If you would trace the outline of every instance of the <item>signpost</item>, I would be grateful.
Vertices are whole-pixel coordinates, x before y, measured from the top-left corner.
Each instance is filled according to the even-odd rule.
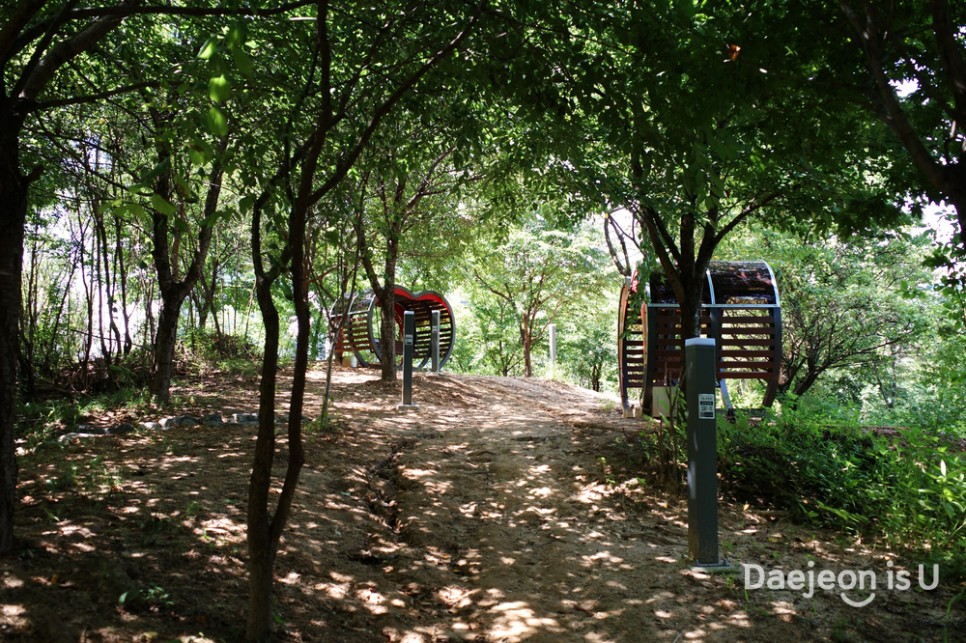
[[[692,338],[685,341],[687,422],[689,555],[699,567],[726,567],[719,558],[717,502],[715,399],[716,375],[715,340],[711,338]]]
[[[404,317],[403,330],[404,334],[403,349],[403,379],[402,402],[397,408],[401,409],[416,408],[412,401],[413,367],[414,344],[415,332],[415,315],[413,311],[404,311]]]

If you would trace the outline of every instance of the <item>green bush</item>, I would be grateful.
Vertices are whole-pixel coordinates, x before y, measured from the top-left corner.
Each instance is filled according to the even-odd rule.
[[[966,575],[966,454],[942,437],[922,430],[908,429],[881,436],[862,428],[853,420],[787,408],[757,425],[720,423],[719,430],[719,462],[724,489],[736,497],[790,510],[796,519],[812,524],[843,530],[899,548],[912,549],[945,566],[948,574]]]
[[[211,368],[224,372],[246,375],[257,375],[257,362],[261,356],[260,350],[243,337],[216,333],[202,329],[195,329],[188,332],[182,342],[186,350],[186,367],[196,371],[205,371]]]

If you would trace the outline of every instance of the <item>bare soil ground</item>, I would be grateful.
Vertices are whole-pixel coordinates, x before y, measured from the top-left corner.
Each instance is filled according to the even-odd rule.
[[[775,513],[723,501],[719,511],[721,551],[731,562],[757,564],[768,570],[876,570],[880,583],[873,601],[863,609],[846,605],[838,591],[745,590],[743,575],[709,574],[689,566],[686,497],[650,488],[632,437],[648,424],[621,418],[613,399],[549,381],[459,376],[416,376],[415,410],[398,411],[399,388],[378,383],[374,372],[337,369],[333,391],[336,425],[326,432],[310,429],[298,500],[276,564],[278,639],[285,641],[531,641],[853,641],[966,640],[966,605],[952,600],[964,588],[945,582],[933,591],[888,591],[884,574],[908,566],[916,579],[914,564],[832,534],[803,528]],[[0,560],[0,639],[7,641],[236,641],[242,639],[246,597],[245,508],[255,428],[227,424],[138,431],[51,445],[22,456],[18,532],[26,544],[16,555]],[[177,390],[186,405],[170,414],[254,412],[254,384],[209,379]],[[323,373],[311,373],[306,413],[312,419],[320,413]],[[124,418],[113,416],[92,419],[107,424]]]

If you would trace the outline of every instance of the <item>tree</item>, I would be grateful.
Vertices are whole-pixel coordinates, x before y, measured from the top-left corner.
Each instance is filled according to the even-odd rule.
[[[196,163],[181,162],[171,146],[173,114],[150,108],[151,118],[154,127],[156,168],[151,197],[148,209],[151,221],[152,254],[161,302],[154,345],[151,392],[160,403],[169,402],[172,370],[178,323],[183,303],[200,279],[207,257],[219,211],[219,204],[225,169],[224,157],[227,140],[224,136],[212,144],[198,146],[197,150],[209,150],[208,155],[200,151],[195,152]],[[182,237],[186,235],[192,221],[197,222],[197,241],[186,270],[181,275],[179,251]],[[190,177],[204,171],[206,165],[209,171],[201,175],[206,179],[200,189],[191,185]],[[183,137],[189,129],[183,126],[178,129]],[[171,244],[172,226],[175,242]]]
[[[14,443],[23,248],[29,188],[40,176],[43,168],[29,156],[25,157],[21,138],[26,121],[46,109],[63,103],[64,99],[44,99],[44,94],[59,71],[90,51],[121,23],[123,15],[103,15],[79,19],[71,11],[73,3],[54,4],[37,0],[16,3],[0,22],[0,164],[0,553],[9,552],[14,546],[13,517],[16,500],[17,467]],[[84,92],[66,100],[76,102],[89,101],[97,98]],[[138,2],[130,0],[126,6],[135,6]],[[32,165],[25,172],[24,163]]]
[[[287,11],[310,0],[299,1],[262,11],[240,8],[209,7],[206,3],[150,6],[145,7],[140,0],[128,0],[118,5],[79,7],[77,1],[26,0],[22,2],[5,2],[0,25],[0,553],[10,551],[14,544],[13,515],[16,498],[17,464],[13,445],[17,386],[18,341],[24,234],[30,188],[42,174],[43,166],[23,140],[24,126],[31,120],[65,106],[100,102],[138,88],[140,84],[131,82],[125,70],[133,65],[114,56],[112,50],[100,50],[101,43],[115,32],[124,20],[134,15],[178,14],[192,16],[224,14],[263,15]],[[93,86],[83,70],[95,67],[102,71],[96,76],[102,82]]]
[[[411,242],[413,228],[422,227],[428,236],[427,243],[432,244],[432,231],[437,229],[435,220],[455,216],[457,205],[453,199],[459,184],[459,178],[450,165],[454,147],[441,141],[443,132],[431,130],[427,135],[420,135],[420,130],[407,127],[412,121],[408,118],[396,118],[393,136],[383,136],[378,145],[372,145],[363,166],[359,188],[359,211],[353,220],[361,263],[373,291],[378,299],[381,316],[379,348],[383,381],[391,382],[396,380],[396,353],[397,321],[395,313],[395,292],[398,263],[404,237]],[[378,271],[375,264],[377,253],[382,255],[382,269]],[[370,240],[377,236],[382,242],[377,249]]]
[[[947,201],[957,213],[960,244],[966,250],[966,138],[962,129],[966,123],[966,39],[962,30],[966,20],[966,7],[963,3],[944,0],[908,3],[884,2],[877,0],[843,0],[838,4],[852,30],[851,38],[844,34],[841,40],[861,50],[872,89],[858,78],[860,100],[887,125],[909,155],[926,186],[926,190],[933,202]]]
[[[807,52],[795,25],[800,14],[774,6],[745,18],[739,5],[723,9],[717,6],[714,15],[666,16],[677,28],[668,31],[673,41],[651,42],[636,34],[630,38],[631,58],[657,71],[658,81],[643,89],[649,100],[642,108],[626,98],[625,119],[633,134],[626,150],[629,208],[640,223],[681,306],[683,339],[699,334],[699,309],[708,263],[725,237],[752,217],[785,227],[801,225],[803,216],[819,222],[838,216],[836,209],[846,211],[860,207],[863,214],[881,218],[896,215],[885,198],[868,183],[867,176],[876,170],[872,144],[856,153],[841,142],[850,128],[854,139],[875,141],[875,134],[830,94],[805,80],[815,62]],[[683,47],[669,59],[661,48]]]
[[[790,227],[810,221],[824,225],[844,219],[865,229],[899,217],[890,200],[895,194],[875,180],[891,164],[874,122],[853,104],[847,92],[828,83],[822,49],[815,47],[815,32],[802,29],[801,24],[816,24],[822,9],[775,2],[749,8],[742,2],[701,5],[671,2],[592,7],[556,16],[542,29],[528,32],[517,58],[494,72],[532,122],[552,132],[554,162],[547,170],[599,211],[625,206],[636,219],[643,238],[628,238],[627,243],[653,247],[656,266],[664,271],[680,305],[683,338],[698,334],[698,311],[708,263],[726,236],[752,218]]]
[[[825,239],[813,234],[805,241],[799,236],[767,231],[747,235],[729,251],[742,256],[752,252],[767,260],[776,273],[782,301],[783,349],[780,392],[803,396],[830,370],[862,367],[874,373],[909,351],[929,325],[923,299],[933,277],[921,265],[927,238],[900,233],[882,239],[842,238],[833,237]]]
[[[515,309],[502,298],[489,296],[485,292],[471,295],[468,305],[468,319],[461,319],[459,325],[460,330],[458,348],[455,357],[458,365],[463,371],[490,373],[506,377],[520,372],[523,361]]]
[[[482,250],[476,258],[472,272],[480,290],[476,297],[499,299],[512,314],[522,355],[524,377],[533,376],[533,351],[535,346],[544,339],[549,325],[559,319],[566,309],[581,306],[588,292],[598,292],[606,287],[605,255],[582,237],[553,229],[547,211],[533,214],[532,219],[519,229],[512,231],[507,241],[498,247]]]
[[[459,46],[479,17],[466,14],[464,5],[444,8],[402,3],[374,11],[351,4],[334,13],[326,0],[317,1],[308,21],[296,21],[261,36],[286,52],[286,56],[265,61],[267,78],[294,60],[312,61],[282,77],[295,88],[282,104],[272,100],[271,107],[283,115],[280,125],[280,148],[260,146],[251,154],[275,157],[275,172],[257,178],[262,190],[246,196],[251,209],[251,246],[255,277],[255,293],[265,328],[264,352],[259,387],[259,423],[248,501],[249,599],[246,638],[251,641],[265,641],[271,634],[273,569],[279,541],[287,523],[304,458],[302,442],[302,413],[310,337],[309,274],[305,252],[307,224],[318,206],[340,185],[398,102]],[[297,321],[294,369],[287,424],[288,463],[274,513],[269,508],[273,463],[276,454],[275,395],[278,366],[279,316],[272,289],[286,270]],[[291,31],[306,23],[313,27],[310,38]],[[269,237],[270,226],[280,231],[279,238]]]
[[[558,345],[557,360],[579,385],[601,392],[607,384],[616,385],[617,346],[614,340],[617,331],[614,311],[617,307],[616,296],[619,292],[616,286],[621,282],[616,277],[602,290],[595,293],[587,293],[587,297],[575,309],[568,309],[566,316],[558,322]]]

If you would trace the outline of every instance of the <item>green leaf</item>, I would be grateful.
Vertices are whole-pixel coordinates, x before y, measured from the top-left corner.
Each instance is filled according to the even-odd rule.
[[[209,81],[209,95],[212,101],[219,103],[227,101],[231,96],[231,84],[223,73],[222,75],[212,77]]]
[[[248,212],[252,209],[254,202],[254,197],[250,195],[246,195],[239,200],[238,205],[239,210],[243,212]]]
[[[165,216],[173,216],[176,212],[176,208],[167,199],[156,193],[150,196],[151,205],[156,211]]]
[[[223,210],[217,210],[205,218],[202,223],[202,227],[207,228],[214,226],[218,221],[218,220],[226,217],[228,213]]]
[[[207,126],[211,132],[217,136],[223,136],[227,135],[228,131],[227,119],[222,111],[213,105],[209,110],[206,120]]]
[[[241,74],[247,78],[252,78],[254,75],[254,70],[252,58],[244,48],[234,48],[232,51],[232,56],[237,69]]]
[[[203,165],[207,163],[210,158],[209,156],[203,148],[193,146],[189,148],[189,158],[192,164],[197,165]]]
[[[203,60],[208,60],[219,50],[217,39],[211,38],[203,45],[201,50],[199,53],[199,58]]]
[[[173,174],[173,179],[175,184],[184,195],[191,195],[191,187],[189,183],[185,177],[179,174]]]
[[[247,28],[243,22],[237,22],[231,26],[225,39],[226,43],[231,47],[240,47],[245,43]]]

